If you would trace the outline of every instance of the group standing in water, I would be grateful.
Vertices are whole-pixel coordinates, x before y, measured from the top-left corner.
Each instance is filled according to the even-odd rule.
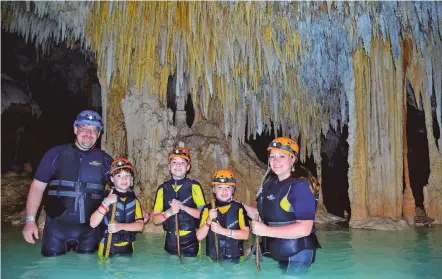
[[[311,264],[315,261],[316,249],[320,248],[314,229],[315,210],[320,186],[312,177],[300,178],[292,177],[299,150],[298,144],[290,138],[278,137],[273,140],[267,149],[269,153],[269,166],[257,196],[257,209],[234,200],[234,195],[237,185],[235,174],[229,169],[217,169],[212,179],[213,198],[207,204],[200,183],[186,177],[191,167],[190,150],[184,147],[174,147],[168,157],[168,168],[172,178],[157,187],[151,219],[155,225],[162,225],[165,232],[164,249],[170,254],[187,257],[196,257],[200,251],[200,241],[206,239],[206,255],[213,261],[224,261],[239,262],[248,254],[256,253],[265,257],[269,257],[278,262],[285,273],[297,275],[306,273]],[[82,253],[98,252],[99,257],[133,254],[136,233],[142,230],[150,217],[143,209],[140,202],[132,190],[135,168],[126,158],[113,159],[107,154],[94,146],[103,128],[101,117],[95,111],[82,111],[74,122],[75,143],[55,147],[46,152],[37,170],[28,195],[25,224],[23,235],[27,242],[34,243],[38,236],[35,216],[47,186],[48,193],[43,201],[47,215],[43,234],[42,251],[43,256],[54,256],[64,254],[70,250]],[[249,238],[251,230],[261,240],[260,244],[244,250],[244,241]],[[111,189],[104,191],[105,183],[111,184]],[[275,175],[266,180],[270,170]]]

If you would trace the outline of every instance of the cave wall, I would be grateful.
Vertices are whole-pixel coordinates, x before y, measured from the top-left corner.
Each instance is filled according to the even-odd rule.
[[[320,177],[320,138],[331,127],[338,129],[338,123],[349,126],[349,192],[353,220],[360,220],[370,216],[400,218],[404,213],[403,178],[403,123],[405,80],[409,79],[424,107],[427,131],[433,131],[432,108],[436,109],[436,123],[441,128],[441,28],[442,6],[437,2],[277,2],[230,3],[182,2],[60,2],[31,2],[17,3],[9,2],[2,6],[2,27],[9,31],[18,33],[46,52],[53,42],[67,41],[70,46],[78,42],[95,55],[102,92],[103,115],[107,131],[102,140],[103,147],[111,153],[126,153],[149,174],[142,179],[142,184],[156,180],[155,167],[144,161],[153,156],[169,140],[176,142],[180,139],[180,129],[174,137],[166,108],[169,77],[174,76],[176,97],[182,93],[191,95],[197,122],[201,119],[218,125],[224,138],[229,140],[230,162],[239,162],[238,155],[243,148],[246,134],[259,134],[281,128],[283,134],[302,139],[300,157],[303,162],[312,154]],[[437,147],[433,133],[427,133],[430,158],[430,175],[424,203],[430,214],[440,223],[441,143],[439,136]],[[149,109],[138,116],[139,109],[151,103],[157,106],[162,109]],[[412,47],[410,58],[402,46],[408,39]],[[149,123],[137,123],[139,131],[132,121],[145,121]],[[427,100],[434,94],[435,105]],[[143,113],[152,114],[153,119],[147,119]]]

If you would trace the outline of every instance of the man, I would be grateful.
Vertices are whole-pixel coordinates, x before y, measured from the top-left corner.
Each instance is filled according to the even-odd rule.
[[[95,252],[98,246],[100,234],[99,229],[94,229],[89,226],[89,220],[91,215],[99,206],[102,200],[104,188],[107,181],[107,175],[112,159],[110,155],[94,146],[103,129],[101,116],[95,111],[86,110],[79,113],[74,123],[74,133],[76,137],[75,143],[56,146],[47,151],[41,161],[31,184],[26,206],[26,217],[23,232],[24,239],[29,243],[35,244],[35,238],[39,239],[36,221],[36,214],[42,200],[44,192],[47,191],[43,203],[47,215],[43,235],[41,253],[45,256],[55,256],[64,254],[71,249],[79,253],[90,253]]]

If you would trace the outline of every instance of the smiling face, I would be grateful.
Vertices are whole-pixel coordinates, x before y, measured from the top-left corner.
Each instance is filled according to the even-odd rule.
[[[276,150],[271,150],[269,153],[269,163],[272,170],[278,177],[279,180],[281,181],[289,177],[291,172],[291,168],[292,166],[295,162],[295,157],[293,157],[283,152]]]
[[[94,146],[98,138],[100,133],[98,128],[94,125],[82,124],[78,125],[74,128],[74,133],[76,136],[76,146],[82,150],[88,150]]]
[[[182,158],[178,157],[173,157],[170,161],[168,165],[169,170],[171,173],[174,179],[181,179],[185,177],[190,168],[190,166],[186,160]]]
[[[233,197],[235,187],[225,184],[217,184],[213,185],[213,192],[218,200],[220,201],[227,202],[231,201]]]
[[[132,176],[130,172],[126,170],[122,169],[118,170],[110,177],[116,189],[120,192],[126,192],[132,185]]]

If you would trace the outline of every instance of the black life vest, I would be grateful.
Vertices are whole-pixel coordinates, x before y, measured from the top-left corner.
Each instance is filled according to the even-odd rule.
[[[109,164],[106,160],[105,152],[97,148],[86,151],[81,150],[73,144],[67,144],[58,147],[59,154],[57,160],[57,167],[48,184],[47,191],[44,202],[45,210],[48,216],[52,218],[61,217],[58,219],[72,223],[88,223],[91,215],[98,207],[101,202],[105,185],[107,181],[106,176]]]
[[[192,185],[198,183],[190,179],[186,178],[182,180],[178,180],[176,185],[182,185],[178,192],[173,189],[173,185],[175,185],[175,181],[176,180],[172,179],[159,186],[163,188],[163,209],[167,211],[170,207],[170,202],[174,199],[179,200],[186,206],[193,208],[197,208],[192,195]],[[195,218],[182,210],[179,210],[178,216],[179,230],[186,231],[190,231],[195,230],[198,226],[198,219]],[[162,223],[164,231],[175,231],[175,218],[170,217]]]
[[[137,199],[135,193],[131,191],[125,193],[121,193],[115,190],[113,191],[118,197],[116,205],[117,205],[116,213],[115,217],[115,221],[119,223],[131,223],[135,222],[136,207],[136,203]],[[136,232],[126,231],[122,230],[112,234],[112,243],[128,242],[130,243],[136,240]],[[105,246],[107,241],[108,235],[107,227],[111,219],[112,213],[112,207],[116,204],[110,205],[110,209],[105,216],[103,220],[105,225],[104,230],[104,240]],[[106,196],[110,193],[107,190],[104,195]],[[123,202],[122,198],[126,198]]]
[[[219,244],[219,259],[233,259],[238,258],[244,254],[243,249],[243,240],[238,240],[222,235],[218,235]],[[237,230],[241,229],[239,223],[238,216],[240,208],[243,208],[243,213],[245,210],[241,204],[237,202],[231,201],[229,210],[223,214],[218,210],[218,216],[217,220],[219,224],[223,227],[228,229]],[[210,257],[212,260],[216,260],[216,256],[215,239],[214,234],[210,229],[206,241],[206,255]],[[210,210],[213,207],[209,204],[205,206]]]
[[[263,185],[263,190],[259,195],[257,199],[258,208],[261,218],[266,225],[271,226],[281,226],[291,224],[296,222],[296,216],[294,212],[287,212],[280,207],[280,203],[285,196],[287,195],[291,188],[296,187],[296,183],[299,183],[300,180],[290,177],[281,182],[280,183],[276,177],[270,179]],[[308,249],[315,250],[320,247],[320,246],[313,228],[310,235],[297,239],[286,239],[270,237],[266,237],[263,239],[264,243],[264,250],[270,252],[270,256],[277,261],[286,261],[292,256],[303,250]]]

